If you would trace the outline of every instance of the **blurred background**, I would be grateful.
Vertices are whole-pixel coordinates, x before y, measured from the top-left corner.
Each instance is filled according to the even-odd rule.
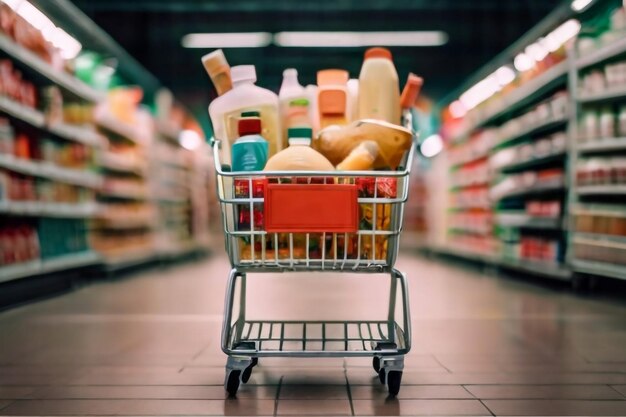
[[[555,408],[561,414],[592,413],[626,415],[623,282],[626,278],[626,9],[622,0],[271,0],[0,0],[0,308],[12,309],[0,318],[0,329],[16,329],[21,319],[11,320],[13,310],[30,317],[40,298],[87,286],[91,292],[82,300],[80,291],[64,295],[36,314],[55,314],[67,307],[77,315],[90,313],[90,302],[106,311],[148,306],[145,315],[191,309],[218,327],[227,263],[211,142],[214,132],[207,108],[218,95],[200,59],[209,52],[222,48],[230,66],[255,65],[258,85],[278,93],[285,68],[297,68],[300,85],[316,85],[318,70],[341,67],[358,79],[367,47],[382,46],[390,49],[401,87],[411,72],[425,80],[418,97],[409,106],[422,148],[412,167],[399,264],[413,271],[430,271],[435,283],[420,300],[445,316],[455,308],[435,303],[462,287],[459,315],[464,319],[492,314],[500,320],[529,320],[517,336],[486,324],[485,340],[497,339],[503,352],[529,349],[515,358],[524,367],[549,350],[576,358],[557,365],[558,372],[611,372],[612,378],[555,379],[556,383],[578,382],[614,386],[609,393],[578,395],[564,389],[541,394],[511,394],[519,399],[606,400],[602,408],[578,408],[574,403]],[[451,372],[492,372],[489,347],[474,345],[476,357],[445,367],[436,350],[454,340],[460,346],[473,338],[434,332],[437,342],[417,350]],[[605,349],[593,356],[594,338],[559,322],[579,310],[599,319],[596,329]],[[0,348],[8,371],[32,337],[25,333]],[[513,308],[498,304],[489,314],[481,309],[483,290],[494,300],[511,299]],[[517,408],[475,408],[473,414],[516,414]],[[546,328],[523,315],[536,309],[551,324]],[[0,369],[0,409],[22,397],[3,393]],[[193,290],[193,284],[206,291],[208,311]],[[7,407],[5,411],[26,414],[49,410]],[[522,412],[541,415],[553,409],[528,407]],[[68,357],[36,356],[38,364]],[[394,409],[375,409],[372,413],[400,412]],[[169,288],[185,297],[171,299]],[[112,294],[124,302],[109,304]],[[496,386],[503,379],[496,377],[487,381]],[[215,345],[218,330],[208,336]],[[163,365],[160,356],[149,365]],[[267,301],[261,312],[273,309]],[[184,274],[190,281],[175,282]]]

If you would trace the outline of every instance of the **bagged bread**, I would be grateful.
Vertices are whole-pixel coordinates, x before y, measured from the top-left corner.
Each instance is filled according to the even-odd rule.
[[[379,120],[366,119],[354,122],[347,126],[341,127],[331,126],[321,130],[311,146],[327,158],[333,164],[337,165],[347,157],[353,149],[363,142],[368,140],[375,141],[379,147],[379,153],[374,164],[374,169],[390,167],[395,170],[400,163],[404,154],[411,146],[413,138],[412,132],[406,128]]]

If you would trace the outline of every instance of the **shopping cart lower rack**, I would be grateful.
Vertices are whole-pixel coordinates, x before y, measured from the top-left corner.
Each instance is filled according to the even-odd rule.
[[[232,267],[227,286],[224,319],[221,338],[222,349],[228,356],[226,368],[225,389],[234,396],[241,383],[246,383],[261,357],[373,357],[373,369],[378,373],[381,383],[386,384],[391,395],[396,395],[400,388],[404,358],[411,348],[411,332],[407,280],[405,275],[394,268],[402,226],[404,205],[408,195],[410,169],[415,151],[415,144],[406,154],[398,171],[274,172],[230,172],[220,164],[219,142],[214,142],[214,150],[217,184],[225,235],[225,244]],[[248,273],[281,272],[286,271],[321,272],[386,273],[391,276],[387,316],[379,320],[335,321],[251,320],[246,314],[246,281]]]

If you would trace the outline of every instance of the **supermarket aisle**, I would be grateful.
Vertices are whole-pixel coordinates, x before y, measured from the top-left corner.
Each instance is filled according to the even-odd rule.
[[[89,286],[70,294],[0,313],[0,415],[350,415],[626,415],[626,306],[585,299],[523,282],[498,279],[477,273],[403,255],[397,265],[410,273],[414,347],[409,355],[399,399],[389,400],[370,367],[370,360],[263,360],[249,383],[240,389],[238,399],[225,399],[223,384],[225,356],[219,350],[222,298],[228,265],[225,256],[161,271],[153,271],[128,279]],[[357,317],[380,310],[385,281],[369,275],[337,280],[332,275],[285,280],[285,276],[271,275],[249,280],[255,306],[249,313],[273,317],[319,315],[337,318],[336,312]]]

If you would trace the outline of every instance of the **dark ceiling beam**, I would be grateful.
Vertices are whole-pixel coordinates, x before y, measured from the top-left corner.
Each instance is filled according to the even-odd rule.
[[[167,0],[110,0],[93,2],[93,0],[78,0],[74,2],[82,8],[97,12],[102,11],[141,12],[231,12],[235,11],[246,12],[292,12],[296,7],[299,12],[343,12],[366,11],[441,11],[458,12],[482,10],[524,10],[533,9],[537,11],[550,10],[553,6],[552,2],[545,2],[541,0],[393,0],[262,0],[179,0],[175,1]]]

